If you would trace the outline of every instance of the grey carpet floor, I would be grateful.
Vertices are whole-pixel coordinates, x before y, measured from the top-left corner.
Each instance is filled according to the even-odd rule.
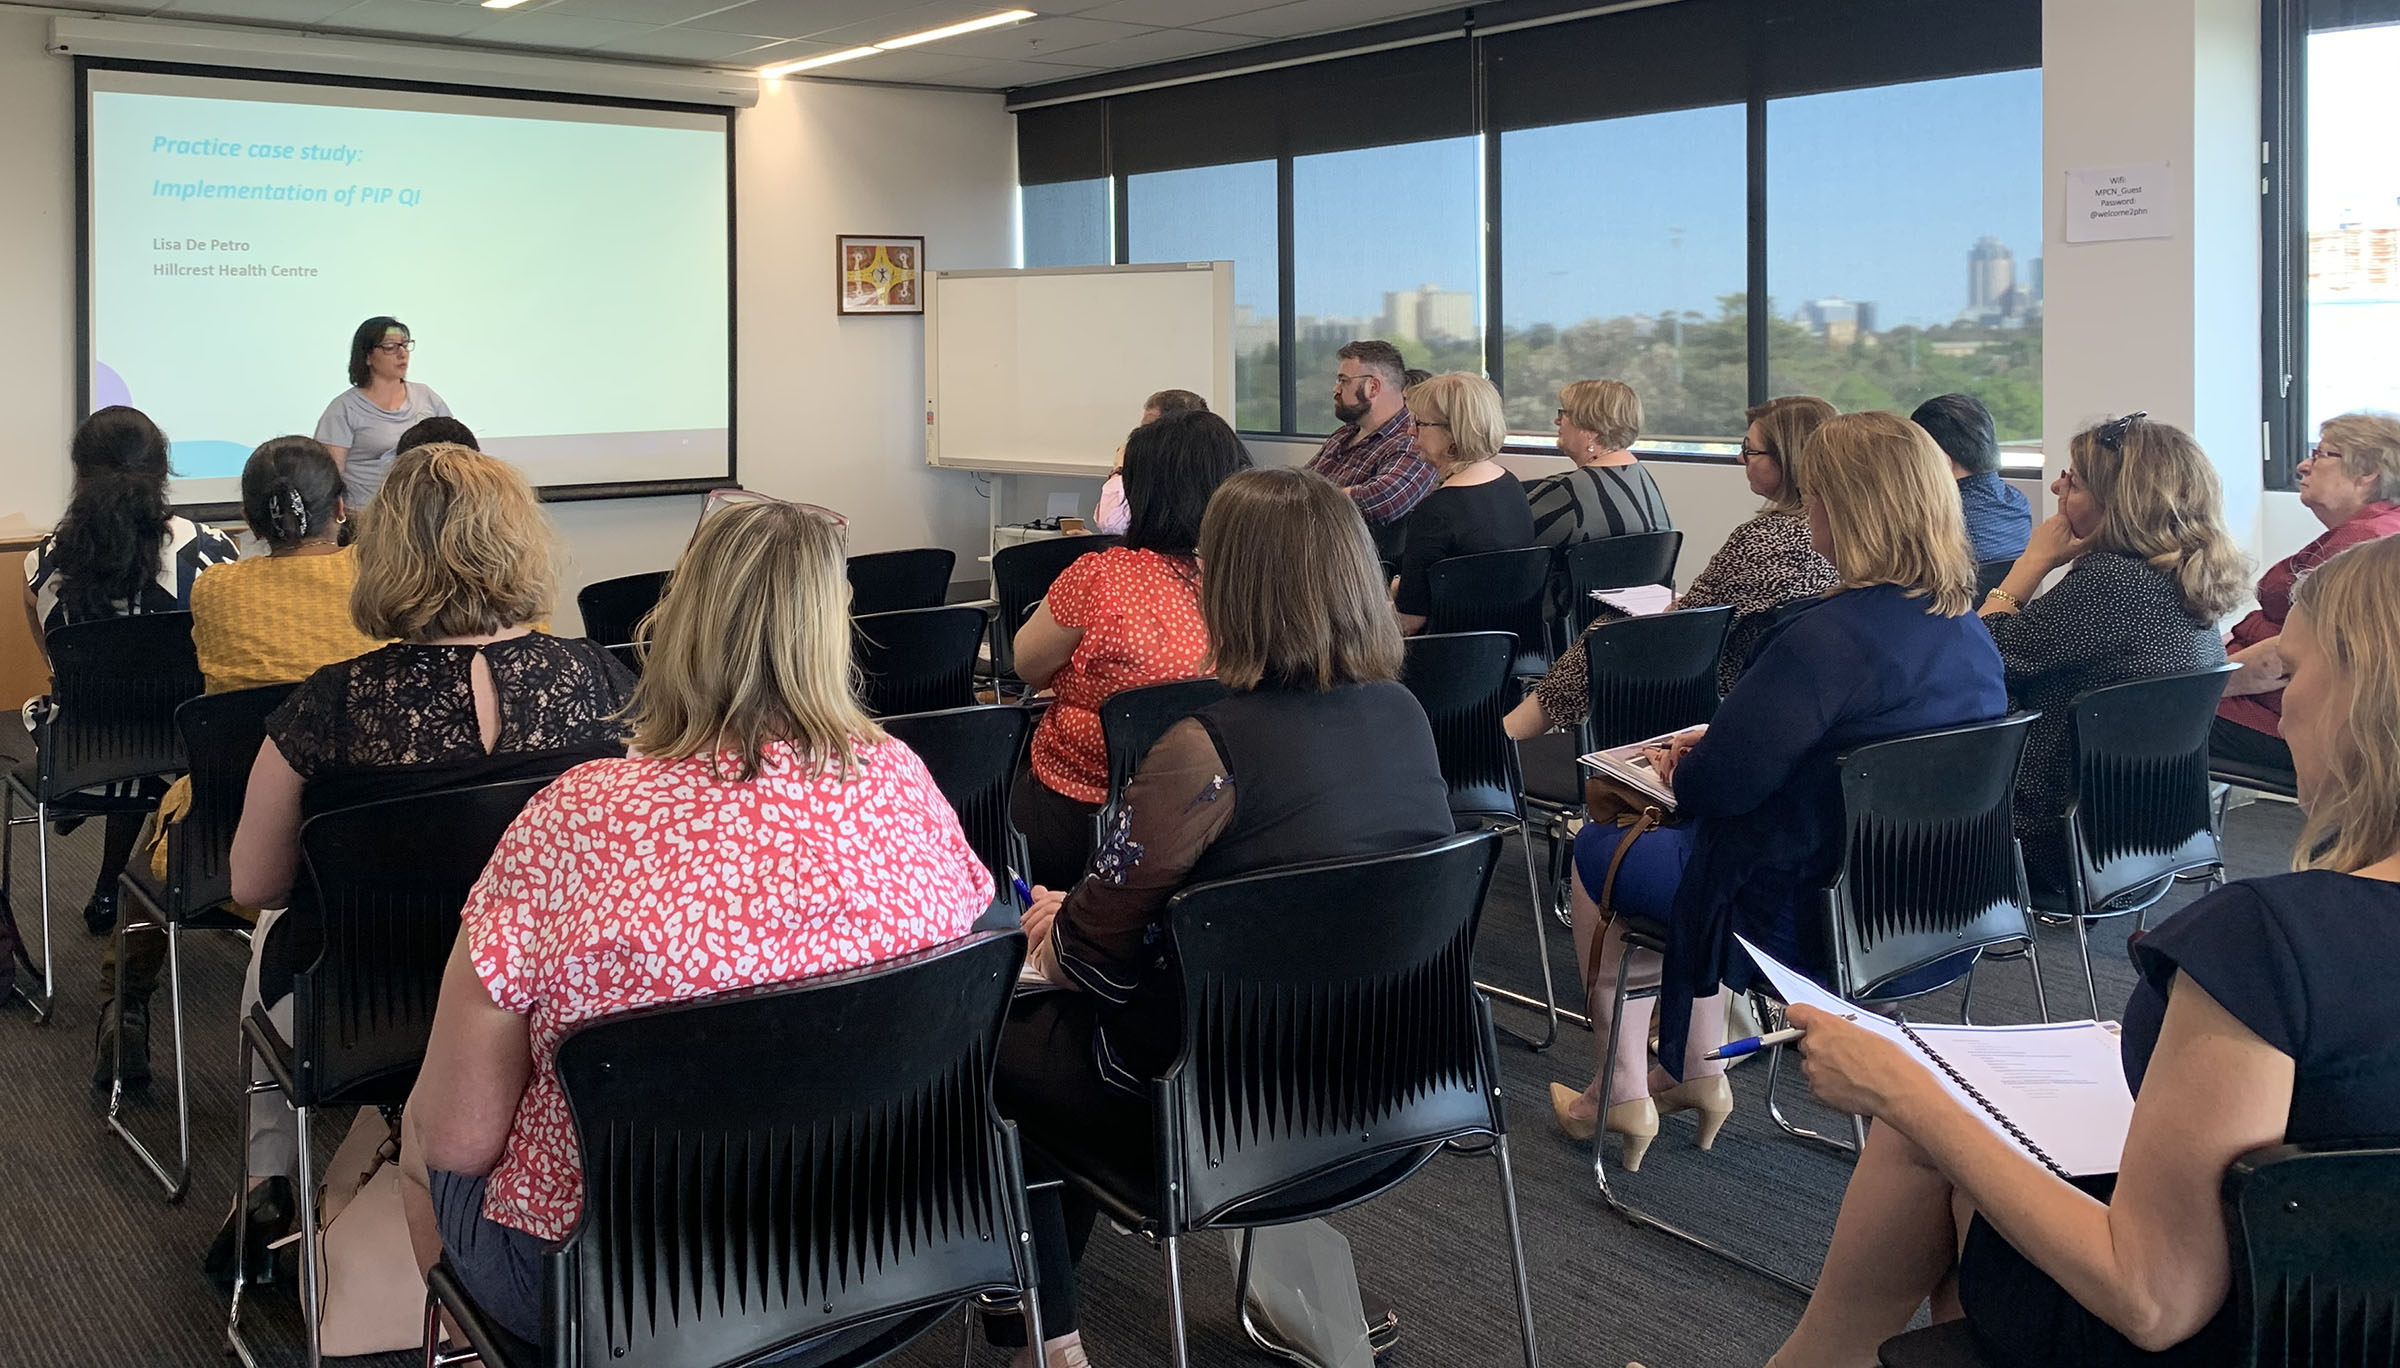
[[[195,1170],[190,1197],[169,1207],[140,1165],[103,1128],[90,1078],[101,940],[85,936],[79,915],[98,850],[97,825],[51,840],[59,1002],[55,1021],[39,1026],[20,1002],[0,1010],[0,1051],[12,1080],[0,1100],[0,1364],[15,1368],[222,1363],[222,1303],[199,1271],[199,1257],[231,1203],[237,1154],[232,1018],[246,947],[224,934],[186,937],[186,1029],[193,1079]],[[1503,1062],[1537,1325],[1546,1362],[1571,1366],[1761,1364],[1797,1318],[1799,1302],[1772,1285],[1606,1214],[1593,1191],[1590,1148],[1559,1137],[1546,1115],[1549,1081],[1587,1082],[1595,1062],[1591,1035],[1570,1027],[1546,1056],[1504,1043]],[[1519,1361],[1495,1166],[1487,1160],[1444,1156],[1392,1194],[1334,1220],[1351,1242],[1368,1306],[1398,1308],[1406,1335],[1392,1368],[1476,1368]],[[1671,1120],[1641,1173],[1621,1181],[1630,1199],[1738,1246],[1797,1277],[1813,1279],[1849,1171],[1844,1161],[1780,1137],[1764,1114],[1764,1066],[1736,1070],[1737,1113],[1711,1153],[1691,1147],[1689,1121]],[[1145,1244],[1101,1230],[1081,1268],[1088,1347],[1101,1368],[1164,1363],[1161,1261]],[[1221,1244],[1201,1241],[1185,1262],[1195,1365],[1271,1363],[1244,1342],[1230,1308],[1232,1275]],[[1482,974],[1519,986],[1538,983],[1522,865],[1510,854],[1502,863],[1483,922]],[[2283,870],[2299,821],[2292,807],[2264,802],[2236,809],[2228,823],[2229,862],[2237,878]],[[300,1364],[298,1305],[289,1284],[263,1290],[245,1310],[245,1328],[266,1365]],[[2020,963],[1986,967],[1976,987],[1979,1021],[2033,1020],[2030,980]],[[2082,1015],[2086,1000],[2069,930],[2043,933],[2045,983],[2057,1016]],[[137,1128],[166,1141],[173,1125],[164,992],[153,1034],[160,1081],[128,1109]],[[2114,1016],[2131,982],[2119,925],[2094,936],[2103,1012]],[[30,829],[19,827],[14,909],[30,940],[40,938]],[[922,1340],[894,1361],[912,1368],[959,1363],[960,1335],[951,1327]],[[1574,982],[1569,939],[1553,925],[1549,948],[1558,984]],[[1956,1011],[1955,996],[1926,1004],[1932,1020]],[[351,1362],[396,1368],[412,1359],[394,1355]],[[988,1367],[1006,1360],[980,1347],[970,1362]],[[1796,1111],[1836,1126],[1801,1095]],[[1530,1026],[1527,1015],[1502,1008],[1504,1021]],[[327,1148],[341,1127],[321,1129]]]

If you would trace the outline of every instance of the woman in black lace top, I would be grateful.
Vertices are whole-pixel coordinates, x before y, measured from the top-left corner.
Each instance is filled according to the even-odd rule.
[[[397,459],[379,496],[362,515],[352,615],[362,634],[396,643],[313,673],[269,718],[230,858],[234,897],[265,912],[256,934],[243,1014],[263,1003],[288,1031],[290,981],[317,953],[322,939],[309,908],[292,903],[301,824],[320,812],[441,788],[557,774],[588,759],[622,755],[624,728],[615,716],[629,698],[633,678],[607,651],[587,641],[560,639],[530,627],[548,613],[556,588],[556,538],[526,481],[512,467],[462,445],[421,446]],[[264,1096],[253,1103],[249,1171],[255,1183],[248,1248],[255,1256],[291,1219],[287,1184],[297,1143],[289,1109]],[[211,1273],[230,1278],[231,1222],[211,1252]]]

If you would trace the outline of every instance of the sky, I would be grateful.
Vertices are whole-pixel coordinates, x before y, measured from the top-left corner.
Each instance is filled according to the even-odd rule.
[[[2041,248],[2041,74],[2031,70],[1772,101],[1768,120],[1770,284],[1779,312],[1789,315],[1803,300],[1831,295],[1875,301],[1879,325],[1948,323],[1966,303],[1966,255],[1979,236],[1995,236],[2015,252],[2021,281]],[[1744,111],[1736,105],[1501,134],[1505,309],[1511,326],[1686,308],[1714,315],[1716,298],[1744,286]],[[1300,157],[1294,164],[1295,270],[1299,314],[1376,316],[1386,291],[1432,284],[1451,290],[1479,288],[1481,189],[1475,138]],[[1129,177],[1127,200],[1134,260],[1233,259],[1237,302],[1274,314],[1274,165],[1263,162]],[[1029,241],[1044,205],[1074,199],[1078,214],[1095,211],[1105,188],[1029,188]]]

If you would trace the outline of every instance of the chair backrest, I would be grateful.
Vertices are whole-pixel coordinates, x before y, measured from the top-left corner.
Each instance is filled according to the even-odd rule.
[[[288,696],[296,685],[282,684],[194,697],[176,709],[175,720],[189,762],[190,804],[182,820],[168,827],[167,905],[160,911],[174,921],[217,906],[231,899],[229,854],[243,806],[250,772],[263,740],[266,719]]]
[[[1126,787],[1151,749],[1175,723],[1228,696],[1231,691],[1213,677],[1201,677],[1119,691],[1105,700],[1099,711],[1108,766],[1108,795],[1103,810],[1103,820],[1111,820]]]
[[[1489,631],[1509,632],[1515,636],[1514,673],[1538,673],[1548,664],[1543,655],[1547,640],[1544,617],[1553,551],[1547,547],[1528,547],[1456,557],[1434,563],[1427,574],[1431,605],[1426,632],[1443,634]]]
[[[1170,1170],[1159,1175],[1172,1233],[1215,1225],[1273,1224],[1319,1215],[1366,1200],[1404,1178],[1450,1138],[1502,1131],[1498,1065],[1488,1008],[1472,983],[1475,931],[1501,841],[1486,831],[1382,856],[1322,862],[1193,886],[1175,894],[1168,907],[1185,1015],[1180,1056],[1156,1088],[1169,1118],[1159,1145]]]
[[[975,702],[973,675],[986,624],[983,610],[972,605],[913,609],[853,618],[853,656],[861,678],[861,701],[870,715],[879,716],[968,706]]]
[[[186,765],[175,717],[180,704],[201,694],[203,685],[192,643],[190,613],[175,612],[92,620],[52,629],[45,635],[53,673],[52,714],[37,730],[37,796],[46,802],[100,784],[180,771]]]
[[[1671,586],[1683,538],[1681,531],[1672,530],[1603,537],[1568,544],[1558,549],[1560,569],[1565,584],[1568,627],[1577,634],[1598,615],[1601,605],[1590,596],[1593,591],[1657,584]]]
[[[1977,595],[1979,600],[2003,583],[2015,564],[2016,558],[1983,561],[1977,564]]]
[[[850,612],[856,616],[943,606],[947,601],[949,584],[955,563],[955,553],[946,548],[926,547],[849,556],[845,569],[852,592]]]
[[[631,642],[640,619],[658,604],[670,572],[661,570],[625,576],[588,584],[577,592],[577,604],[586,637],[607,647]]]
[[[2227,1223],[2233,1242],[2233,1276],[2245,1352],[2235,1361],[2249,1368],[2385,1368],[2400,1360],[2400,1245],[2391,1235],[2400,1224],[2400,1137],[2380,1137],[2353,1141],[2278,1145],[2251,1152],[2233,1163],[2223,1184]]]
[[[294,976],[292,1042],[297,1062],[297,1104],[404,1102],[424,1054],[441,981],[468,893],[510,822],[549,779],[535,778],[425,792],[320,814],[306,822],[301,833],[302,860],[324,942],[318,959]]]
[[[1023,1285],[1022,1179],[1014,1145],[990,1098],[1000,1028],[1024,951],[1020,933],[987,933],[867,968],[625,1013],[580,1026],[560,1041],[555,1065],[575,1122],[585,1191],[582,1221],[549,1263],[550,1362],[589,1368],[705,1368],[754,1362],[774,1350],[841,1328],[950,1307],[976,1292],[1004,1292]]]
[[[2228,664],[2207,670],[2135,681],[2085,693],[2070,705],[2073,794],[2067,817],[2069,844],[2089,910],[2104,911],[2113,899],[2137,894],[2171,876],[2222,863],[2209,794],[2208,753],[2211,728],[2228,675],[2238,667]]]
[[[1721,606],[1630,618],[1598,627],[1584,642],[1588,667],[1586,743],[1595,750],[1624,745],[1676,729],[1708,723],[1718,704],[1717,668],[1734,610]]]
[[[1425,634],[1405,639],[1402,682],[1423,706],[1433,734],[1452,812],[1461,816],[1518,817],[1522,784],[1519,754],[1502,725],[1510,702],[1513,642],[1507,632]]]
[[[996,900],[1016,904],[1009,871],[1029,869],[1029,858],[1009,818],[1010,790],[1032,721],[1027,710],[1005,706],[977,706],[883,718],[881,724],[888,734],[908,745],[920,758],[959,817],[968,840],[993,876]]]
[[[623,667],[637,679],[641,677],[644,667],[644,660],[636,643],[628,641],[604,647]]]
[[[1084,555],[1102,551],[1121,544],[1123,538],[1105,533],[1039,539],[997,549],[991,559],[993,596],[998,608],[992,624],[992,657],[995,670],[1003,675],[1013,673],[1013,636],[1066,567]]]
[[[2011,819],[2015,774],[2033,712],[1972,725],[1925,732],[1861,746],[1839,759],[1844,831],[1841,863],[1825,894],[1837,992],[1851,999],[1873,998],[1884,985],[1919,968],[1982,947],[2030,939],[2029,900]]]

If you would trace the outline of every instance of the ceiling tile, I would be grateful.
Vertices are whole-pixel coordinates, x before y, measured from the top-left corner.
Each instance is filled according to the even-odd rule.
[[[1093,73],[1102,68],[1078,66],[1062,62],[1019,62],[985,61],[945,83],[988,89],[1000,89],[1068,79]]]
[[[359,3],[330,17],[320,25],[328,29],[356,31],[374,34],[405,34],[421,37],[460,37],[470,30],[489,24],[491,12],[470,4],[441,3],[437,0],[363,0]]]
[[[1214,24],[1215,20],[1268,7],[1262,0],[1104,0],[1098,4],[1082,11],[1080,16],[1091,19],[1147,25],[1221,27],[1231,31],[1232,27]]]
[[[840,50],[833,45],[801,40],[769,40],[764,45],[743,51],[739,65],[745,66],[760,66],[802,59]],[[661,32],[672,33],[681,30],[671,29]]]
[[[737,6],[687,21],[685,26],[720,31],[761,33],[790,38],[805,37],[857,23],[888,17],[895,35],[930,25],[912,24],[910,19],[923,5],[896,5],[887,0],[749,0]]]
[[[247,22],[302,26],[314,25],[353,7],[357,0],[177,0],[161,12],[170,17],[215,18],[241,20]]]
[[[739,66],[755,65],[745,54],[778,43],[776,39],[754,35],[719,33],[675,27],[650,30],[622,40],[600,44],[593,49],[595,55],[610,54],[684,62],[724,63],[740,57]]]
[[[739,0],[551,0],[543,4],[525,6],[514,13],[536,13],[626,21],[651,26],[669,25],[730,7]]]
[[[1258,41],[1254,36],[1170,28],[1157,30],[1075,49],[1070,55],[1076,61],[1114,70],[1152,64],[1253,45]]]
[[[1007,26],[942,40],[937,44],[942,51],[1002,60],[1042,62],[1080,47],[1138,35],[1151,31],[1141,26],[1103,22],[1075,17],[1042,17]]]
[[[547,13],[513,13],[505,11],[486,11],[495,21],[469,32],[473,42],[578,51],[655,30],[655,26],[616,20]]]
[[[1211,29],[1263,37],[1295,37],[1380,23],[1422,14],[1459,9],[1457,4],[1431,5],[1396,3],[1391,0],[1299,0],[1295,2],[1207,22]]]

